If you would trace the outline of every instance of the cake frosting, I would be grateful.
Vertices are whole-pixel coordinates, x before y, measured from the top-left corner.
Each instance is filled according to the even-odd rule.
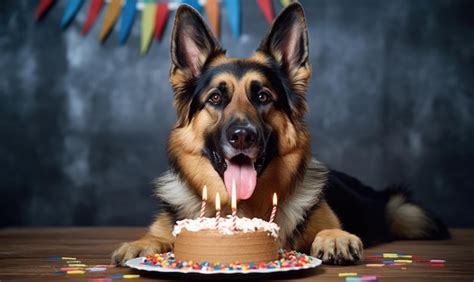
[[[189,219],[181,220],[176,223],[172,233],[176,238],[174,245],[174,254],[177,260],[184,261],[219,263],[231,263],[238,262],[242,263],[259,262],[267,262],[273,260],[278,259],[278,234],[279,228],[277,224],[268,222],[257,218],[236,218],[236,224],[234,229],[232,217],[228,216],[227,218],[221,218],[218,228],[216,228],[216,218]]]
[[[244,218],[236,218],[236,228],[234,231],[232,218],[230,215],[225,218],[221,218],[219,223],[218,230],[221,234],[226,235],[231,235],[236,233],[240,231],[245,233],[254,232],[258,230],[266,231],[273,237],[276,239],[278,236],[279,227],[277,224],[268,222],[258,218],[253,218],[251,219],[243,217]],[[208,229],[216,229],[216,218],[206,218],[198,219],[186,219],[177,221],[171,234],[176,237],[180,232],[185,229],[192,232],[195,232]]]

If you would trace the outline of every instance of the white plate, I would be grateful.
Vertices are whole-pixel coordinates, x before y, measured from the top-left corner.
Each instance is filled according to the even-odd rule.
[[[143,264],[145,257],[140,257],[128,260],[126,264],[128,267],[140,270],[157,272],[170,273],[181,273],[214,274],[242,274],[267,273],[284,272],[296,270],[300,270],[313,268],[319,266],[322,262],[321,260],[314,257],[309,256],[310,262],[303,266],[298,267],[296,266],[283,268],[263,269],[234,270],[211,270],[213,271],[205,270],[184,269],[164,268],[160,266],[156,266],[148,265]]]

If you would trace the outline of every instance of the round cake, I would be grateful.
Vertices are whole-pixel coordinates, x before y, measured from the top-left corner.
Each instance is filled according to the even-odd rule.
[[[172,234],[176,237],[174,245],[174,255],[176,260],[199,262],[206,261],[212,263],[234,263],[265,262],[278,259],[278,251],[279,245],[277,241],[279,227],[274,223],[270,223],[257,218],[236,218],[235,230],[231,216],[225,218],[221,218],[218,229],[216,226],[216,218],[188,219],[177,221]]]

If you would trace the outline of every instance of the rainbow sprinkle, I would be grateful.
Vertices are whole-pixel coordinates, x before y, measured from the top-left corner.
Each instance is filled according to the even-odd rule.
[[[274,269],[282,269],[296,267],[303,267],[311,263],[310,256],[296,251],[280,250],[279,255],[279,259],[265,263],[255,263],[251,262],[247,264],[237,262],[229,264],[211,263],[206,261],[198,262],[188,261],[190,262],[175,260],[174,255],[172,252],[147,256],[143,263],[144,265],[155,266],[169,269],[192,270],[211,272],[216,271],[242,271],[251,270]]]

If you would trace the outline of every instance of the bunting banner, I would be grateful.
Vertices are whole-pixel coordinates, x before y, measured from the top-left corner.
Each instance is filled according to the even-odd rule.
[[[40,0],[40,2],[37,7],[35,13],[35,20],[37,21],[41,19],[46,12],[47,12],[54,2],[54,0]]]
[[[267,23],[271,24],[273,20],[274,14],[273,16],[272,0],[256,0],[258,5],[262,11],[267,22]]]
[[[121,12],[122,0],[111,0],[111,1],[106,12],[101,30],[99,36],[99,42],[103,42],[111,30],[118,18]]]
[[[168,3],[159,3],[158,2],[157,7],[155,22],[155,38],[160,41],[162,37],[163,31],[166,25],[168,19],[169,13]]]
[[[231,30],[234,36],[234,37],[239,38],[241,33],[241,27],[240,6],[240,0],[224,0],[225,6],[226,7],[228,20],[231,27]]]
[[[87,34],[90,29],[95,21],[101,10],[104,4],[104,0],[91,0],[91,1],[88,12],[87,17],[81,32],[83,35]]]
[[[105,12],[98,37],[98,42],[103,43],[114,28],[115,24],[119,21],[118,34],[118,41],[120,45],[124,45],[128,39],[137,16],[137,12],[141,11],[140,46],[140,53],[146,54],[154,39],[159,42],[162,38],[171,12],[175,10],[182,4],[190,5],[208,19],[212,32],[219,38],[221,33],[221,17],[225,17],[224,21],[227,22],[234,38],[240,38],[242,25],[241,4],[252,4],[258,6],[262,13],[266,22],[270,24],[275,16],[271,0],[242,1],[238,0],[67,0],[60,24],[61,28],[67,28],[74,19],[85,2],[87,7],[86,16],[80,33],[85,36],[91,30],[105,5]],[[34,15],[35,21],[40,21],[57,1],[53,0],[39,0]],[[280,0],[280,9],[290,4],[293,0]],[[221,13],[222,8],[225,12]]]
[[[121,16],[120,20],[119,37],[119,41],[120,45],[124,45],[125,44],[127,40],[134,22],[137,9],[136,8],[137,4],[137,0],[127,0],[124,6],[123,7]]]
[[[216,37],[220,37],[220,19],[219,4],[218,0],[207,0],[205,7],[210,23],[213,32]]]
[[[156,17],[156,3],[144,3],[143,11],[142,15],[141,36],[141,53],[144,54],[148,49],[150,43],[153,36],[154,30],[155,24],[154,26],[154,21]]]
[[[61,22],[61,27],[64,28],[72,21],[77,13],[81,7],[83,3],[83,0],[68,0],[67,6],[62,19]]]

